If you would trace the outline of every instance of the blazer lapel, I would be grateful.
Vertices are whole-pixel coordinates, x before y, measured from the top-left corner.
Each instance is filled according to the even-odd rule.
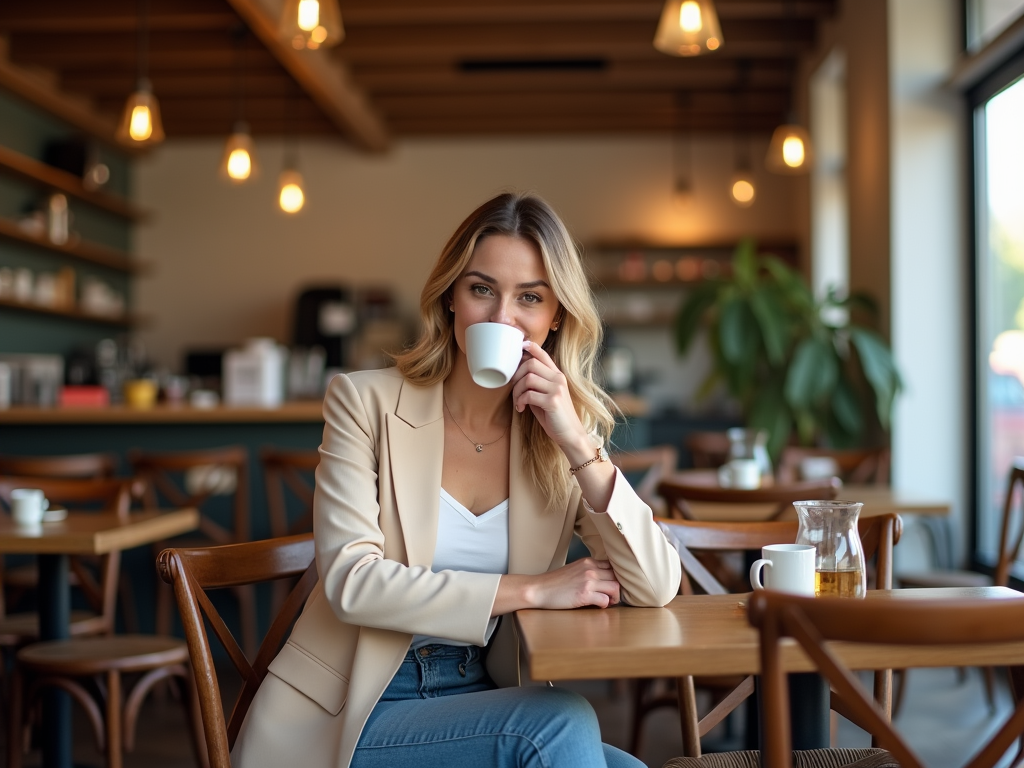
[[[519,413],[514,412],[511,430],[510,464],[509,523],[509,572],[520,574],[538,574],[547,571],[559,542],[565,523],[564,510],[547,509],[549,501],[533,483],[523,462],[521,417]]]
[[[420,387],[404,382],[395,412],[386,414],[391,472],[395,496],[406,546],[409,566],[431,566],[436,543],[443,455],[444,429],[442,414],[442,384]]]

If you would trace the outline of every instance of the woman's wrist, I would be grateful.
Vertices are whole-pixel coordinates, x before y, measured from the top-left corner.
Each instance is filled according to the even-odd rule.
[[[594,458],[596,449],[589,438],[589,436],[585,436],[576,440],[570,445],[562,447],[563,452],[569,462],[570,467],[577,467]]]

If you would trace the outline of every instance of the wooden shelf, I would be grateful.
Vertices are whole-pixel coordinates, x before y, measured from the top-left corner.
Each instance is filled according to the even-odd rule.
[[[85,187],[81,179],[70,173],[53,167],[27,156],[5,147],[0,147],[0,169],[42,188],[65,193],[102,210],[133,222],[144,218],[144,213],[127,200],[112,194],[99,190],[91,190]]]
[[[5,298],[0,298],[0,308],[21,311],[82,321],[125,328],[140,324],[143,320],[137,316],[127,315],[116,317],[91,314],[77,309],[61,309],[26,303]]]
[[[27,425],[46,424],[72,425],[77,424],[93,425],[112,424],[256,423],[323,423],[322,401],[290,401],[276,407],[234,406],[219,405],[208,409],[179,405],[158,404],[152,408],[142,409],[120,405],[94,408],[78,407],[53,407],[47,408],[23,406],[16,406],[0,411],[0,424],[12,425],[17,424]]]
[[[129,274],[134,274],[140,271],[140,265],[131,259],[129,255],[123,251],[84,241],[71,241],[63,245],[58,245],[43,237],[31,234],[21,229],[16,222],[0,217],[0,237],[24,244],[58,253],[62,255]]]
[[[640,291],[673,289],[678,290],[686,289],[701,284],[704,280],[679,280],[674,278],[668,281],[658,281],[651,279],[636,281],[625,280],[613,277],[595,278],[590,285],[596,290],[635,290]]]

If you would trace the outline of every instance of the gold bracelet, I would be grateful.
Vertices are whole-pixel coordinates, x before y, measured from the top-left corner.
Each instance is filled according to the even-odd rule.
[[[577,467],[569,469],[570,474],[573,475],[594,463],[600,461],[607,461],[607,454],[604,452],[603,447],[598,447],[595,452],[595,456]]]

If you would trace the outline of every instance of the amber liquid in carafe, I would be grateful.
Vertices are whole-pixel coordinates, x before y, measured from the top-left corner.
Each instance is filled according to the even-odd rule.
[[[859,569],[851,570],[827,571],[817,570],[815,574],[815,596],[829,596],[853,598],[863,594],[862,574]]]

